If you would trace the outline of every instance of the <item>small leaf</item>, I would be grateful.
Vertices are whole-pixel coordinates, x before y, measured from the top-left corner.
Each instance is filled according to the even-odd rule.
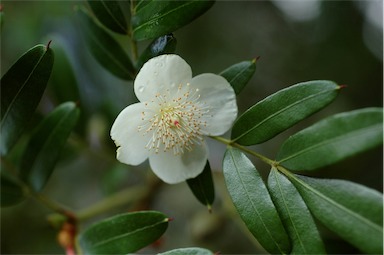
[[[241,152],[237,149],[232,148],[228,148],[224,156],[223,167],[224,175],[228,190],[234,204],[241,217],[250,231],[264,248],[270,253],[280,253],[282,254],[290,252],[291,246],[289,238],[284,228],[266,187],[260,175],[249,159]]]
[[[187,179],[187,183],[189,187],[197,199],[203,204],[207,206],[209,211],[211,211],[211,206],[213,203],[215,195],[214,190],[214,183],[213,183],[211,170],[209,162],[207,161],[206,165],[202,173],[196,177],[192,179]]]
[[[1,127],[0,154],[5,155],[17,141],[24,130],[26,125],[33,114],[39,103],[46,86],[51,73],[54,59],[53,52],[49,47],[42,45],[37,45],[31,49],[18,59],[16,63],[7,71],[0,81],[1,89]]]
[[[154,211],[143,211],[141,212],[127,213],[119,215],[106,219],[94,224],[79,235],[79,243],[84,254],[124,254],[136,251],[156,241],[164,233],[167,228],[169,219],[162,213]]]
[[[256,59],[254,59],[250,61],[244,61],[231,66],[226,69],[219,74],[228,80],[227,81],[231,84],[237,96],[245,86],[247,84],[254,74],[256,70]]]
[[[80,23],[86,40],[89,48],[91,52],[96,59],[103,67],[116,76],[122,79],[128,80],[132,80],[135,75],[136,71],[130,59],[125,52],[122,47],[118,44],[114,38],[98,25],[94,21],[86,10],[82,8],[78,8],[77,12],[81,22]]]
[[[194,20],[205,12],[213,5],[214,1],[190,0],[185,1],[142,1],[138,4],[132,17],[133,38],[137,40],[142,40],[154,38],[171,33]]]
[[[233,126],[232,135],[232,139],[238,143],[244,145],[254,145],[268,140],[302,120],[323,108],[334,100],[340,87],[332,81],[311,81],[297,84],[282,90],[266,98],[250,108],[240,116]]]
[[[345,240],[358,248],[365,253],[383,254],[383,228],[382,230],[383,221],[382,217],[383,213],[383,195],[376,191],[358,184],[342,180],[331,180],[311,178],[302,176],[292,175],[290,180],[296,187],[314,216],[319,220],[327,227],[339,235]]]
[[[121,34],[126,35],[128,30],[127,27],[127,23],[118,1],[110,0],[87,0],[87,1],[93,12],[99,21],[107,28],[117,33]]]
[[[285,167],[291,170],[311,170],[326,166],[337,162],[341,160],[374,147],[382,143],[383,131],[383,112],[381,108],[367,108],[339,114],[329,117],[295,134],[285,141],[280,150],[277,157],[278,162]]]
[[[77,121],[79,115],[79,111],[75,104],[70,101],[59,106],[53,111],[41,122],[32,135],[25,151],[24,152],[21,163],[21,178],[27,182],[35,191],[39,191],[43,188],[51,174],[58,159],[61,150],[64,146],[68,137],[69,136]]]
[[[15,205],[25,200],[25,195],[23,189],[23,187],[15,180],[9,176],[3,171],[1,171],[1,186],[0,184],[1,192],[1,207],[3,207]]]
[[[150,59],[157,56],[168,53],[174,53],[176,46],[177,42],[175,37],[171,34],[167,34],[169,35],[162,36],[154,40],[143,52],[140,56],[137,63],[137,69],[140,69],[144,63],[148,61]]]
[[[206,249],[194,247],[189,247],[191,248],[183,248],[177,249],[157,254],[160,255],[212,255],[214,254],[210,251]]]
[[[274,167],[270,172],[268,179],[268,188],[285,227],[289,235],[292,242],[292,249],[291,254],[326,254],[322,240],[311,215],[305,203],[296,189],[286,177],[278,172]]]

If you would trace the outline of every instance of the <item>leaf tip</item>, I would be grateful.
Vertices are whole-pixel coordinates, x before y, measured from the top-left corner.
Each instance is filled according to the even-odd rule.
[[[166,222],[170,222],[174,220],[174,218],[167,218],[163,221]]]
[[[252,63],[255,64],[261,57],[262,56],[258,56],[252,59]]]
[[[207,204],[207,208],[209,213],[212,214],[212,205],[211,204]]]
[[[341,89],[339,90],[349,87],[347,85],[340,85],[339,84],[338,89]]]
[[[46,47],[47,51],[49,49],[51,44],[52,40],[49,40],[49,41]]]

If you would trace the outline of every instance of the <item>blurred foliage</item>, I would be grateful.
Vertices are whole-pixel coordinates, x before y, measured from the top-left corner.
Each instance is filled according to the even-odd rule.
[[[369,106],[382,106],[383,85],[382,40],[382,28],[370,23],[365,11],[370,1],[321,1],[318,15],[304,21],[292,20],[273,1],[217,1],[205,15],[172,34],[177,40],[176,53],[181,55],[193,68],[195,74],[206,72],[219,72],[234,63],[260,56],[255,76],[238,97],[238,103],[240,112],[272,93],[289,85],[308,80],[325,79],[347,85],[332,106],[310,118],[288,132],[284,132],[266,144],[256,148],[266,155],[274,155],[279,144],[294,132],[329,114]],[[33,45],[46,44],[52,39],[52,48],[60,46],[68,59],[61,53],[57,55],[56,61],[67,68],[54,70],[45,93],[39,107],[39,114],[47,113],[66,98],[76,97],[81,109],[80,123],[75,135],[71,137],[58,166],[44,190],[47,195],[75,210],[79,210],[124,187],[142,183],[150,174],[145,163],[141,169],[120,165],[115,159],[115,147],[109,136],[109,131],[114,119],[122,108],[135,101],[132,83],[116,78],[97,63],[86,48],[74,9],[76,5],[87,3],[80,1],[1,1],[1,77],[18,57]],[[225,190],[221,173],[213,173],[216,186],[216,202],[212,205],[213,215],[207,215],[205,207],[199,204],[190,192],[186,183],[170,186],[164,185],[144,204],[133,205],[139,209],[150,204],[151,209],[159,210],[175,219],[157,246],[144,249],[144,253],[164,251],[183,246],[202,246],[214,251],[219,248],[221,253],[261,253],[266,252],[258,245],[246,238],[246,232],[241,232],[244,224],[235,220],[233,207]],[[55,240],[56,231],[49,226],[44,218],[51,212],[31,199],[19,205],[1,210],[1,254],[30,253],[49,254],[63,252]],[[382,149],[379,148],[311,174],[315,176],[348,179],[382,191]],[[356,253],[355,249],[321,226],[320,231],[325,240],[326,250],[330,253]],[[211,145],[211,169],[220,170],[224,146]],[[131,47],[124,37],[113,33],[113,38],[121,44],[127,53],[131,51]],[[68,81],[68,95],[61,94],[66,85],[60,84],[60,90],[54,86],[61,77]],[[145,41],[139,45],[139,51],[144,51],[150,43]],[[77,150],[87,151],[78,157],[73,156]],[[130,3],[119,2],[126,11]],[[20,151],[16,145],[13,152],[15,158]],[[75,81],[78,85],[78,91],[72,88]],[[201,226],[196,222],[211,222]],[[367,38],[374,42],[366,45]],[[264,166],[256,167],[264,171]],[[68,69],[67,60],[72,67]]]

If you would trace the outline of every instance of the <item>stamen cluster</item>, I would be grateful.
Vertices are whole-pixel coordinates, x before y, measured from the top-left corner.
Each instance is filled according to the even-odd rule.
[[[146,110],[141,113],[144,124],[139,126],[138,129],[144,136],[150,135],[149,140],[145,147],[150,151],[154,150],[157,154],[161,149],[165,152],[172,150],[175,155],[183,154],[185,150],[192,151],[195,144],[201,144],[203,140],[202,128],[208,127],[204,117],[209,113],[209,109],[204,102],[199,101],[200,97],[198,89],[192,90],[188,87],[191,86],[187,83],[184,87],[181,83],[173,94],[168,88],[164,94],[156,94],[154,100],[145,103]]]

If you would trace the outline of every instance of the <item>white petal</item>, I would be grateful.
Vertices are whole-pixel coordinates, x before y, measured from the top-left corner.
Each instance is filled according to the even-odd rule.
[[[209,112],[204,120],[207,121],[207,127],[203,131],[205,135],[221,135],[231,128],[233,123],[237,116],[238,110],[236,102],[236,96],[233,89],[226,79],[221,76],[209,73],[205,73],[197,76],[192,79],[189,86],[199,89],[200,98],[199,101],[204,102],[209,106]]]
[[[150,165],[154,173],[161,179],[166,183],[173,184],[185,181],[186,179],[193,178],[200,174],[203,170],[205,166],[208,156],[208,150],[204,141],[201,145],[196,145],[192,151],[187,151],[183,154],[179,155],[174,155],[172,151],[150,155],[149,160]]]
[[[115,141],[116,146],[118,146],[117,153],[117,158],[120,162],[125,163],[131,165],[137,165],[143,162],[147,157],[148,159],[149,151],[145,147],[149,139],[148,136],[143,136],[143,133],[138,131],[138,127],[143,123],[142,119],[141,114],[145,109],[145,105],[142,103],[137,103],[129,106],[124,109],[117,117],[113,125],[112,126],[110,134],[112,139]]]
[[[137,97],[141,102],[149,101],[153,100],[156,94],[159,93],[161,94],[168,89],[177,88],[178,85],[182,84],[186,84],[192,77],[192,73],[191,68],[184,59],[177,55],[171,54],[169,55],[161,55],[157,57],[151,59],[143,65],[136,78],[134,82],[134,90]]]

